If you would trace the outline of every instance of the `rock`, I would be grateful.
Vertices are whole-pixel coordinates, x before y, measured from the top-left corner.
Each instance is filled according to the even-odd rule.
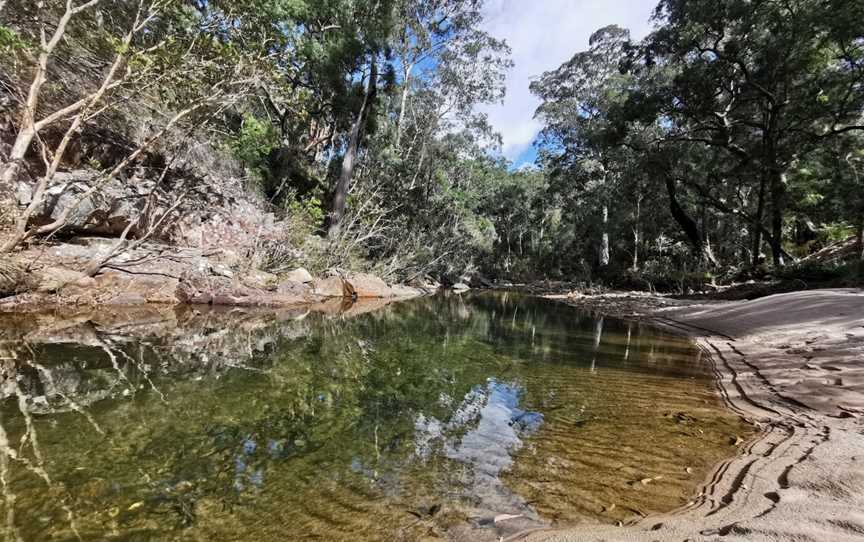
[[[230,278],[234,278],[234,273],[231,269],[226,266],[222,264],[217,264],[210,267],[213,274],[223,277]]]
[[[470,288],[469,286],[461,282],[459,282],[455,284],[450,288],[455,292],[459,292],[460,293],[471,289]]]
[[[264,290],[275,291],[277,288],[278,282],[278,278],[276,275],[260,270],[254,269],[243,275],[242,280],[243,285],[253,288]]]
[[[393,296],[402,298],[413,297],[421,296],[427,294],[424,290],[417,288],[400,284],[396,284],[390,286]]]
[[[116,305],[135,305],[145,303],[178,304],[176,292],[180,280],[171,277],[158,274],[134,273],[125,273],[117,271],[107,271],[93,278],[85,277],[66,283],[57,289],[58,295],[66,301],[82,304],[102,303]]]
[[[25,182],[19,182],[16,186],[16,199],[19,206],[24,207],[28,206],[31,203],[33,191],[31,186]]]
[[[353,290],[350,284],[349,284],[339,276],[334,275],[325,278],[317,279],[312,282],[313,293],[325,297],[353,297]]]
[[[312,293],[312,286],[309,284],[288,280],[279,283],[276,289],[276,292],[281,295],[307,295]]]
[[[472,275],[467,283],[473,288],[493,288],[493,282],[480,275]]]
[[[415,277],[407,282],[407,286],[420,289],[428,292],[432,292],[441,288],[441,284],[430,277],[427,276],[423,277]]]
[[[314,277],[304,268],[297,268],[285,274],[284,278],[286,281],[290,281],[298,283],[310,283],[314,281]]]
[[[103,184],[101,189],[77,202],[99,177],[96,171],[78,170],[69,172],[59,172],[54,176],[53,184],[45,193],[41,206],[37,208],[30,221],[35,226],[48,224],[58,219],[67,209],[71,209],[66,219],[65,230],[69,232],[119,236],[131,223],[144,222],[141,212],[146,202],[146,195],[141,195],[139,183],[131,183],[118,179],[113,179]],[[130,233],[134,235],[139,234],[138,225],[134,225]]]
[[[106,300],[103,303],[107,305],[127,306],[136,305],[142,305],[147,303],[147,299],[142,295],[138,293],[128,293],[124,292]]]
[[[354,294],[358,298],[386,298],[393,297],[393,292],[389,286],[380,278],[370,274],[364,273],[352,273],[345,277],[345,281],[349,284]]]
[[[185,276],[176,289],[176,296],[181,302],[189,304],[205,304],[225,306],[250,307],[286,307],[309,303],[317,299],[308,291],[293,293],[276,293],[237,284],[223,277],[205,277],[198,275]]]
[[[87,276],[80,272],[60,267],[47,267],[37,272],[37,280],[38,282],[37,291],[42,292],[55,292],[68,285],[74,285],[84,287],[91,287],[95,285],[95,280]]]
[[[208,254],[208,261],[219,263],[231,268],[236,268],[245,263],[244,258],[239,255],[237,251],[225,248],[223,248]]]

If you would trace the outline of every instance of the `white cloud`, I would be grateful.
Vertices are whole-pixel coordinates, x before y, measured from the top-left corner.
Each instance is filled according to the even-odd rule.
[[[529,90],[529,83],[546,71],[556,68],[578,51],[587,49],[589,36],[599,28],[611,24],[629,28],[635,40],[644,37],[651,29],[649,19],[658,0],[487,0],[485,30],[495,37],[505,39],[512,49],[515,66],[507,77],[507,95],[503,105],[486,106],[481,109],[488,114],[491,124],[503,136],[505,156],[513,161],[532,144],[541,127],[532,117],[539,103]]]

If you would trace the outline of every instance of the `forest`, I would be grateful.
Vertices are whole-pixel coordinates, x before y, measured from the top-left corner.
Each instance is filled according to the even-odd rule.
[[[533,80],[530,91],[540,99],[536,163],[517,167],[500,153],[501,141],[480,107],[501,101],[511,63],[509,44],[484,30],[483,0],[0,0],[0,225],[6,256],[81,234],[117,240],[85,267],[92,277],[122,253],[149,243],[230,246],[261,270],[276,274],[301,265],[316,274],[330,268],[361,269],[393,281],[429,276],[448,283],[475,276],[489,282],[555,280],[666,290],[781,276],[860,283],[864,251],[864,4],[855,0],[661,0],[653,14],[653,31],[641,41],[616,24],[597,29],[586,48],[574,43],[572,58]]]

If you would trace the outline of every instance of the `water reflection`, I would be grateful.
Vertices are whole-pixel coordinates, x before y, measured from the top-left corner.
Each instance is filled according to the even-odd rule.
[[[681,505],[712,463],[730,452],[727,437],[747,431],[735,417],[721,410],[705,368],[695,363],[697,351],[688,343],[644,327],[579,313],[563,306],[519,296],[491,295],[426,298],[384,307],[343,306],[280,312],[144,309],[131,311],[87,310],[4,318],[0,326],[4,357],[0,379],[0,476],[6,537],[15,539],[80,538],[239,539],[331,539],[412,540],[425,535],[492,541],[512,529],[587,518],[614,521]],[[498,524],[488,518],[507,513],[522,518]],[[631,484],[650,475],[663,479],[644,487]]]
[[[490,510],[513,510],[528,511],[524,500],[509,490],[501,478],[501,474],[507,471],[513,462],[513,454],[522,447],[523,439],[537,431],[543,423],[543,413],[521,410],[518,405],[523,392],[519,385],[502,383],[490,378],[485,385],[477,386],[466,395],[449,420],[444,422],[418,412],[414,426],[415,457],[427,461],[435,450],[441,450],[444,456],[460,463],[462,475],[461,487],[465,488],[465,497],[473,499],[477,504]]]

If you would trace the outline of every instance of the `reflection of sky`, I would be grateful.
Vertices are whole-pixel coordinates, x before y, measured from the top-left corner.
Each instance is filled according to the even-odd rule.
[[[258,446],[254,438],[250,436],[243,440],[241,450],[234,458],[235,470],[234,486],[237,491],[242,491],[247,488],[261,488],[264,481],[264,472],[263,468],[256,468],[251,464]],[[278,442],[271,440],[267,447],[272,457],[278,453]]]
[[[523,439],[536,431],[544,421],[541,413],[528,411],[518,408],[524,390],[519,385],[502,383],[490,378],[485,384],[476,386],[459,402],[443,395],[438,399],[441,404],[458,404],[446,422],[420,414],[415,417],[414,446],[414,457],[423,463],[436,453],[453,460],[457,466],[454,470],[464,494],[476,500],[479,507],[500,512],[528,512],[523,499],[510,491],[500,480],[500,476],[512,466],[514,453],[523,446]],[[234,489],[239,492],[262,489],[265,477],[264,466],[267,461],[282,458],[291,446],[283,440],[270,439],[262,441],[255,434],[244,437],[234,455]],[[353,457],[349,468],[354,472],[380,482],[378,470],[367,464],[359,457]],[[388,481],[385,486],[398,480],[398,473]]]
[[[478,499],[481,506],[496,510],[513,509],[524,510],[525,505],[522,499],[509,491],[498,477],[513,464],[512,454],[522,447],[524,437],[536,431],[543,422],[543,415],[536,412],[527,412],[517,407],[523,390],[518,385],[504,384],[491,379],[485,385],[476,387],[469,392],[447,423],[419,414],[415,421],[415,454],[422,459],[428,458],[435,449],[440,449],[445,456],[464,465],[462,483],[471,496]]]

